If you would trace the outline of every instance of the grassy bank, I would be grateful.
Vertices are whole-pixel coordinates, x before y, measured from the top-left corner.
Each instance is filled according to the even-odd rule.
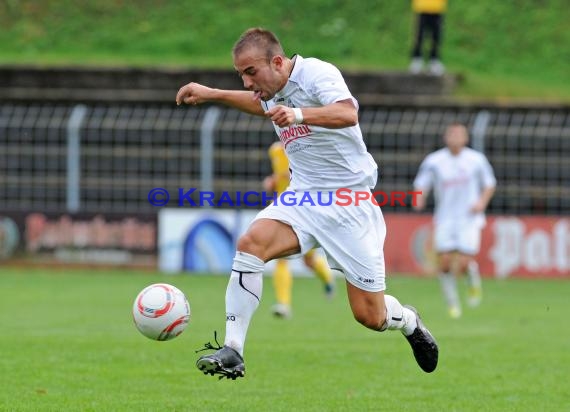
[[[268,0],[227,2],[220,0],[201,2],[184,1],[176,2],[142,0],[138,2],[103,0],[80,6],[69,0],[48,0],[41,2],[8,0],[0,3],[0,40],[3,46],[0,50],[0,64],[78,65],[121,66],[231,67],[230,50],[235,40],[245,28],[258,25],[270,28],[278,33],[288,52],[327,59],[346,70],[405,70],[408,64],[413,22],[409,2],[351,2],[314,0],[278,2]],[[463,74],[465,81],[456,92],[462,96],[489,97],[515,97],[570,100],[570,86],[568,71],[570,32],[564,27],[570,19],[568,8],[563,0],[524,0],[498,2],[491,0],[476,2],[451,1],[444,29],[443,59],[450,72]]]

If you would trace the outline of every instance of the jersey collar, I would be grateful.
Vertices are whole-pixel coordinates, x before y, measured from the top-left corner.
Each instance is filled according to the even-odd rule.
[[[298,81],[297,81],[301,67],[303,62],[303,58],[299,55],[295,54],[291,58],[293,61],[293,67],[290,74],[287,82],[283,88],[275,94],[274,98],[273,98],[276,102],[280,99],[285,98],[290,95],[297,90]]]

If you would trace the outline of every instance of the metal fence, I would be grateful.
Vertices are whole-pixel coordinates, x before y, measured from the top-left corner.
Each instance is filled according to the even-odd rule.
[[[271,171],[266,149],[276,138],[272,125],[268,120],[243,114],[235,110],[213,106],[179,107],[169,104],[101,104],[79,105],[51,103],[0,103],[0,210],[25,210],[101,212],[151,212],[156,210],[148,201],[148,191],[159,186],[171,192],[170,206],[178,205],[178,188],[234,192],[251,190],[262,191],[261,180]],[[570,209],[570,116],[568,108],[436,107],[363,106],[360,111],[360,124],[369,150],[379,164],[381,176],[377,190],[390,191],[409,191],[420,162],[426,154],[440,147],[442,132],[451,121],[466,122],[472,133],[472,146],[485,152],[494,168],[498,182],[497,192],[490,205],[490,212],[509,214],[566,214]],[[409,206],[396,205],[389,211],[409,211]]]

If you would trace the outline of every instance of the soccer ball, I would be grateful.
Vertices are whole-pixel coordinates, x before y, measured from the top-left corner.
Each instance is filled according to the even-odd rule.
[[[144,288],[137,296],[134,302],[133,309],[133,317],[135,325],[140,332],[145,336],[153,340],[164,341],[172,339],[176,337],[182,333],[188,325],[190,318],[190,306],[183,292],[171,285],[163,283],[157,283]]]

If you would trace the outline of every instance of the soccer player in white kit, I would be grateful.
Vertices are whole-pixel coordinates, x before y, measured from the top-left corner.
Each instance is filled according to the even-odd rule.
[[[468,142],[468,132],[465,126],[456,122],[448,126],[444,136],[446,147],[429,154],[422,162],[414,182],[414,189],[423,193],[417,199],[415,207],[418,211],[424,209],[429,191],[433,188],[435,201],[434,224],[434,238],[435,250],[438,255],[438,267],[442,288],[450,316],[455,319],[461,316],[461,306],[456,283],[456,277],[467,272],[469,285],[468,300],[469,306],[476,306],[480,303],[482,295],[481,281],[477,263],[475,259],[480,247],[481,232],[485,224],[484,212],[495,191],[496,181],[491,165],[483,154],[466,146]],[[457,261],[453,262],[453,255],[457,255]]]
[[[345,274],[348,298],[355,319],[366,327],[378,331],[399,329],[409,342],[417,362],[424,371],[431,372],[437,367],[438,346],[413,307],[401,305],[397,299],[385,293],[383,246],[386,230],[381,210],[369,201],[343,206],[333,203],[326,205],[315,204],[319,195],[327,198],[339,188],[370,192],[377,180],[377,166],[365,146],[358,123],[358,104],[349,91],[339,70],[332,65],[314,58],[286,57],[279,41],[272,32],[257,27],[244,32],[233,48],[233,64],[247,91],[213,89],[197,83],[190,83],[180,88],[175,102],[193,105],[209,102],[220,103],[254,115],[264,116],[272,121],[276,132],[285,147],[291,170],[288,204],[277,200],[260,212],[237,243],[237,250],[226,292],[226,333],[223,347],[205,346],[217,351],[199,358],[196,365],[203,373],[234,379],[245,375],[243,356],[246,334],[252,316],[259,304],[262,290],[262,274],[266,261],[308,251],[318,245],[325,251],[330,267],[341,271]],[[314,202],[301,200],[309,193]]]

